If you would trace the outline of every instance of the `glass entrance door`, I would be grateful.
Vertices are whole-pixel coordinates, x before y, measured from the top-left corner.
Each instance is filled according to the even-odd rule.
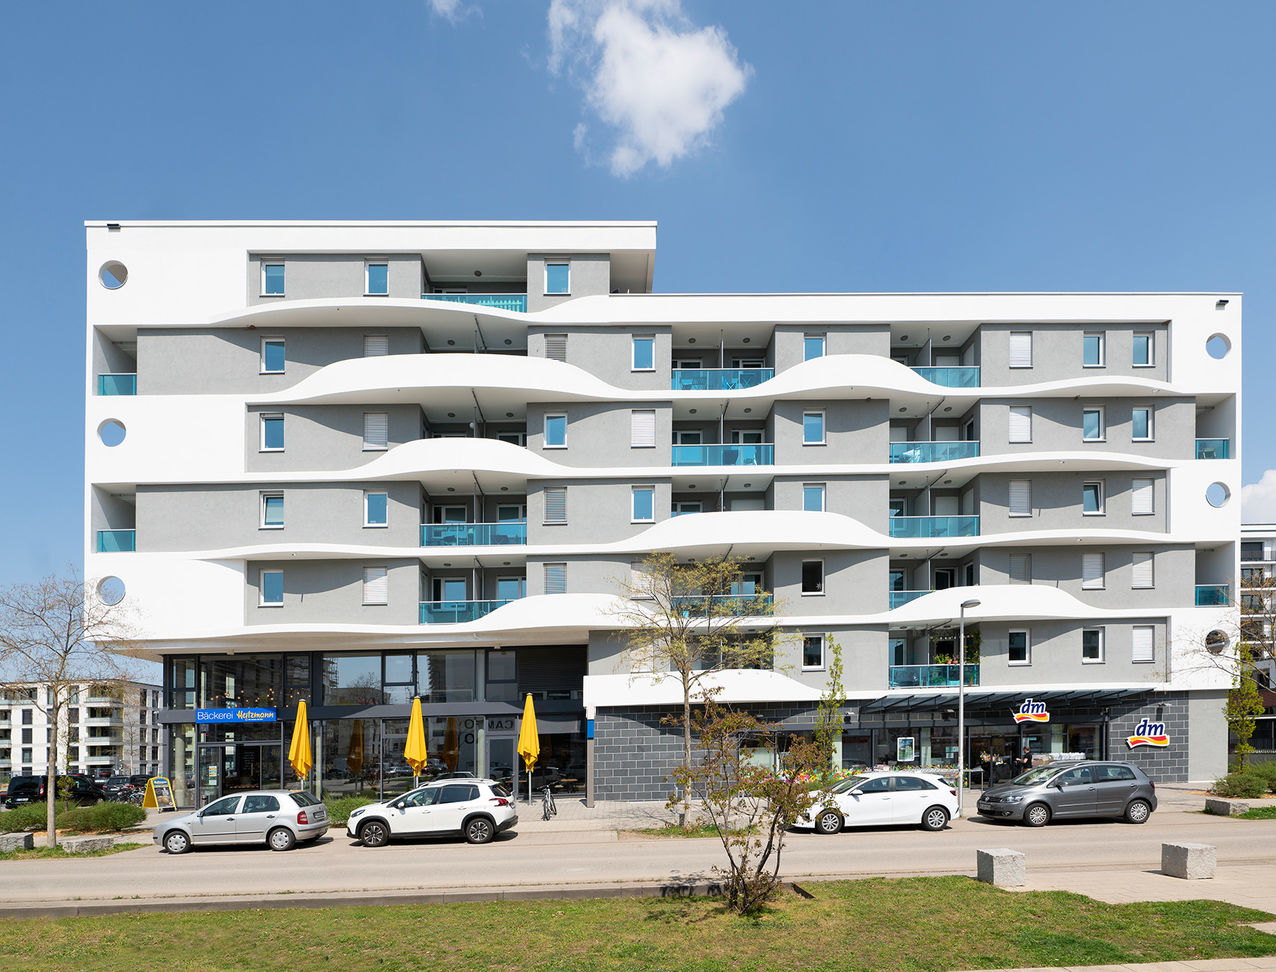
[[[487,736],[486,761],[486,772],[488,777],[504,785],[512,791],[513,777],[516,771],[517,764],[521,762],[515,753],[516,739],[513,735],[499,735],[488,732]]]
[[[205,744],[200,746],[200,805],[204,804],[220,795],[259,789],[279,789],[283,783],[281,776],[281,745],[277,743],[250,743]]]

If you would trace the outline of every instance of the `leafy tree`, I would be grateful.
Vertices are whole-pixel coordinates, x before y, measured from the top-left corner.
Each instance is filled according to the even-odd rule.
[[[1233,688],[1229,691],[1225,707],[1225,715],[1230,729],[1236,740],[1235,752],[1236,762],[1235,770],[1240,773],[1246,772],[1249,756],[1254,750],[1250,742],[1256,727],[1256,718],[1265,711],[1265,705],[1254,676],[1254,660],[1252,646],[1246,641],[1241,641],[1236,652],[1236,672]]]

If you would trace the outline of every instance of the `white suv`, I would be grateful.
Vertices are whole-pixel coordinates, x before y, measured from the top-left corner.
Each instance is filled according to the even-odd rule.
[[[454,779],[428,783],[390,801],[373,804],[354,810],[348,818],[347,835],[361,841],[364,847],[381,847],[393,838],[459,833],[471,844],[489,843],[497,834],[518,823],[517,811],[508,791],[492,779]]]

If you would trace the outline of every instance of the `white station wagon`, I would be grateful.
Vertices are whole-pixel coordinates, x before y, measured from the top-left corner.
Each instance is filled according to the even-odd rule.
[[[499,833],[518,823],[517,811],[508,791],[492,779],[451,779],[428,783],[392,800],[352,810],[347,823],[347,835],[357,839],[366,847],[381,847],[393,838],[455,834],[461,834],[470,844],[488,843]]]

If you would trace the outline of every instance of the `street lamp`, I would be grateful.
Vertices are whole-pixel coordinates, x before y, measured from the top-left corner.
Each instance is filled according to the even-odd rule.
[[[981,604],[981,600],[972,598],[961,603],[959,618],[958,726],[958,756],[957,793],[958,801],[957,816],[962,816],[963,804],[965,761],[964,708],[964,670],[965,662],[964,615],[966,610],[975,608]]]

